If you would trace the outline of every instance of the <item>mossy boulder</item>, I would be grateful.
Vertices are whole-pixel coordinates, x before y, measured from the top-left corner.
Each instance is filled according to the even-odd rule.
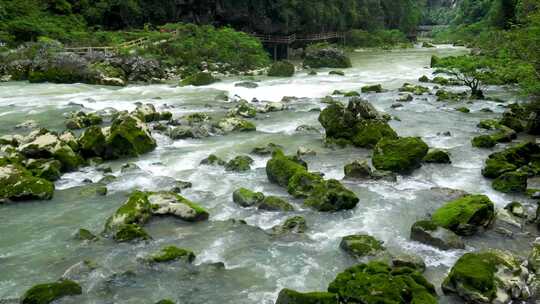
[[[275,196],[266,196],[263,200],[258,206],[259,211],[260,210],[271,211],[294,211],[294,207],[289,203],[283,199]]]
[[[470,113],[470,109],[466,107],[459,107],[455,109],[457,110],[456,111],[463,113]]]
[[[316,292],[302,293],[289,289],[282,289],[279,294],[275,304],[337,304],[339,303],[337,295],[332,293],[324,292]]]
[[[451,162],[450,156],[449,152],[439,149],[430,149],[426,155],[422,160],[426,163],[433,163],[446,164],[450,164]]]
[[[368,102],[353,96],[346,107],[339,103],[332,103],[319,114],[319,121],[325,129],[327,139],[338,140],[344,140],[353,144],[359,147],[372,148],[377,142],[383,138],[397,138],[397,135],[384,119],[380,113]]]
[[[286,219],[286,221],[281,225],[277,225],[279,226],[272,227],[272,234],[277,235],[282,235],[291,233],[300,234],[305,232],[307,228],[307,224],[305,218],[301,216],[296,216]]]
[[[330,75],[345,76],[345,72],[338,70],[333,70],[328,73]]]
[[[483,119],[485,120],[481,120],[477,125],[477,127],[488,130],[495,130],[499,128],[500,126],[500,125],[499,121],[492,119]]]
[[[237,131],[240,132],[248,132],[257,130],[255,124],[249,121],[235,117],[230,117],[222,119],[216,123],[215,127],[225,133]]]
[[[283,151],[279,150],[274,151],[271,159],[267,162],[266,169],[267,176],[270,182],[277,184],[283,187],[287,187],[289,184],[289,180],[296,174],[300,172],[304,172],[308,169],[305,166],[294,160],[294,158],[286,156]]]
[[[528,274],[524,268],[520,267],[520,260],[508,252],[493,250],[478,252],[467,253],[459,258],[442,284],[442,289],[445,294],[456,294],[468,303],[509,303],[513,300],[520,301],[527,300],[530,296],[527,284]]]
[[[358,97],[361,95],[358,92],[354,91],[348,91],[350,92],[346,92],[344,95],[344,97]]]
[[[382,85],[380,84],[376,84],[378,85],[372,85],[364,86],[361,88],[361,92],[364,93],[382,93],[383,91]]]
[[[220,80],[216,78],[210,73],[208,72],[197,72],[197,73],[190,75],[183,79],[180,83],[181,86],[190,86],[188,85],[197,86],[204,86],[209,85],[218,81]]]
[[[379,170],[389,171],[399,173],[408,173],[421,166],[421,162],[428,152],[429,148],[426,143],[419,138],[413,137],[404,137],[406,138],[392,139],[382,138],[374,148],[372,160],[374,167]]]
[[[104,122],[102,117],[95,113],[87,113],[80,111],[75,113],[71,113],[70,117],[65,121],[65,125],[67,129],[73,130],[82,129],[94,125],[99,125]]]
[[[228,112],[229,116],[238,116],[246,118],[252,118],[256,117],[257,113],[257,109],[246,101],[242,101],[232,109]]]
[[[52,302],[58,299],[68,296],[73,296],[82,294],[82,290],[81,286],[77,283],[73,281],[69,280],[61,280],[56,282],[51,283],[47,283],[36,285],[31,288],[25,292],[21,299],[21,304],[47,304]]]
[[[419,82],[423,82],[426,83],[431,81],[429,77],[425,75],[421,76],[418,80]]]
[[[139,225],[135,224],[127,224],[120,227],[113,237],[114,240],[119,243],[126,242],[149,240],[151,239],[150,235]]]
[[[253,148],[250,153],[256,155],[263,156],[270,155],[275,151],[283,148],[282,146],[272,143],[268,143],[267,145],[263,145],[259,146]]]
[[[45,179],[49,181],[55,181],[61,178],[61,171],[62,165],[60,161],[52,159],[28,159],[24,164],[27,169],[36,177]]]
[[[247,156],[238,156],[228,162],[225,166],[225,169],[228,171],[242,172],[249,171],[254,161],[251,157]]]
[[[152,215],[152,207],[145,192],[135,191],[130,196],[124,204],[119,208],[116,211],[111,217],[109,217],[105,225],[105,233],[116,235],[124,226],[135,224],[138,225],[143,225],[148,222]],[[125,232],[129,230],[136,230],[136,227],[129,227]]]
[[[439,226],[433,222],[428,220],[423,220],[414,223],[411,228],[411,240],[417,241],[421,243],[429,245],[443,250],[456,249],[464,249],[465,245],[459,236],[452,231],[443,227]]]
[[[356,126],[356,133],[351,140],[354,145],[358,147],[369,148],[373,148],[382,138],[396,139],[398,138],[397,133],[389,126],[387,122],[380,120],[365,120],[360,122]]]
[[[371,168],[366,160],[365,160],[360,161],[358,160],[353,162],[346,165],[345,164],[344,170],[345,178],[352,179],[367,179],[371,178],[373,173]]]
[[[268,76],[275,77],[291,77],[294,75],[295,71],[295,67],[291,62],[285,61],[277,61],[271,65],[267,73]]]
[[[289,180],[287,188],[288,192],[292,195],[297,198],[306,198],[310,196],[314,189],[317,184],[323,182],[323,178],[319,175],[314,173],[311,173],[306,170],[297,173],[292,176]]]
[[[75,152],[73,150],[69,145],[60,140],[60,139],[57,135],[47,131],[46,129],[39,130],[37,134],[29,134],[29,140],[24,144],[19,146],[17,149],[23,156],[30,158],[52,158],[62,162],[62,170],[63,172],[75,170],[84,163],[82,157]]]
[[[347,56],[344,51],[332,46],[324,44],[315,44],[317,45],[312,45],[306,48],[303,64],[304,66],[312,68],[348,68],[352,66],[350,59]]]
[[[79,139],[78,142],[80,148],[80,152],[83,156],[87,158],[95,156],[103,156],[106,149],[106,138],[103,133],[102,129],[96,126],[92,126],[85,130]]]
[[[209,216],[208,211],[199,205],[176,193],[172,192],[146,192],[147,199],[151,207],[151,211],[153,215],[160,215],[173,216],[184,221],[193,222],[208,220]]]
[[[412,303],[433,304],[437,303],[436,292],[434,286],[427,281],[418,271],[407,267],[395,267],[393,268],[382,262],[374,261],[366,264],[360,264],[347,269],[338,275],[328,288],[328,292],[338,294],[341,303]]]
[[[115,159],[125,157],[131,157],[138,156],[151,151],[155,149],[157,145],[146,124],[136,116],[130,115],[119,115],[112,123],[106,139],[106,150],[104,157],[108,159]]]
[[[502,151],[493,153],[489,156],[482,171],[483,176],[490,178],[496,178],[508,172],[514,171],[521,167],[526,166],[533,162],[540,160],[540,146],[534,143],[529,142],[520,144],[508,148]]]
[[[488,197],[484,195],[468,195],[458,199],[448,202],[433,213],[432,218],[433,223],[439,226],[443,227],[452,231],[459,235],[472,235],[477,232],[478,228],[488,229],[495,219],[494,205]]]
[[[263,201],[265,197],[263,193],[259,192],[254,192],[248,189],[244,188],[236,189],[233,193],[233,200],[234,202],[242,207],[251,207],[255,206],[259,204]]]
[[[340,248],[355,257],[375,256],[375,255],[379,254],[385,250],[385,247],[383,246],[383,242],[378,240],[371,236],[367,235],[350,235],[342,238],[340,244]]]
[[[55,188],[53,183],[46,179],[33,176],[31,172],[19,165],[15,164],[6,164],[0,167],[0,199],[8,199],[14,201],[20,201],[37,199],[38,200],[50,200],[53,196],[54,190]]]
[[[133,113],[133,115],[135,115],[144,122],[150,122],[159,121],[161,117],[160,113],[156,111],[155,106],[152,104],[142,104],[137,106],[137,107]]]
[[[490,148],[494,147],[497,143],[493,138],[492,136],[488,135],[481,135],[474,137],[471,141],[471,143],[473,147],[482,148]]]
[[[339,181],[332,179],[328,180],[322,180],[314,184],[313,189],[310,194],[304,202],[305,205],[322,212],[334,212],[344,210],[349,210],[355,208],[359,201],[359,200],[355,193],[344,187]]]
[[[83,228],[80,228],[77,232],[75,236],[78,240],[85,241],[94,241],[98,239],[98,237],[88,230]]]
[[[185,249],[174,246],[168,246],[163,248],[158,252],[150,256],[149,261],[156,263],[161,263],[177,261],[181,260],[191,264],[195,259],[195,254],[190,250]]]
[[[495,190],[506,193],[524,193],[527,189],[527,185],[528,175],[526,172],[515,171],[511,172],[507,172],[499,176],[492,182],[492,186]]]

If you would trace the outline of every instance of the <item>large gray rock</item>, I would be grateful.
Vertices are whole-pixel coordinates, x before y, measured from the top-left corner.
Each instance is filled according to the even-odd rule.
[[[411,239],[437,248],[445,250],[452,249],[464,249],[465,247],[463,242],[459,236],[450,230],[436,225],[430,221],[417,221],[411,228]]]

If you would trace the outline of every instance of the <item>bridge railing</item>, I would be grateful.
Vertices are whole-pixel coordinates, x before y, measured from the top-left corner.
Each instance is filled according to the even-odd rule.
[[[261,40],[261,42],[266,43],[287,44],[291,44],[298,41],[319,41],[340,38],[344,38],[346,34],[338,32],[324,32],[326,33],[310,34],[298,35],[294,34],[288,35],[273,35],[265,34],[251,33],[251,35]]]

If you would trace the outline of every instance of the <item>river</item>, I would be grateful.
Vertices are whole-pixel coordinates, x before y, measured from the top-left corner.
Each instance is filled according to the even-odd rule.
[[[167,107],[176,117],[189,113],[226,111],[231,103],[215,99],[224,92],[250,99],[279,101],[283,96],[307,97],[291,104],[291,110],[258,115],[254,121],[258,131],[213,137],[200,140],[174,140],[159,134],[154,134],[159,146],[156,150],[139,158],[112,162],[113,174],[119,178],[108,186],[108,196],[97,196],[83,192],[86,178],[96,182],[104,175],[91,167],[66,174],[57,183],[53,200],[0,205],[0,298],[17,298],[34,284],[56,280],[72,265],[87,258],[95,261],[100,267],[80,281],[84,291],[83,296],[62,299],[58,303],[152,303],[164,298],[187,304],[212,303],[273,303],[279,291],[284,287],[305,291],[324,290],[337,273],[357,262],[338,248],[342,236],[357,233],[368,233],[383,241],[390,252],[420,255],[427,264],[426,277],[438,287],[451,266],[464,252],[491,247],[523,252],[529,245],[523,240],[503,239],[492,231],[468,240],[466,250],[443,251],[409,240],[410,226],[443,204],[446,197],[431,187],[447,187],[488,195],[500,209],[516,197],[495,192],[479,171],[490,151],[473,148],[469,140],[480,132],[476,125],[482,119],[498,117],[505,109],[492,101],[450,104],[437,102],[435,96],[423,96],[397,109],[390,108],[397,96],[397,89],[405,82],[415,82],[424,74],[431,76],[432,70],[428,68],[432,53],[441,56],[466,53],[466,48],[439,46],[435,49],[416,48],[388,51],[361,51],[351,54],[353,67],[345,70],[346,76],[328,76],[328,69],[321,69],[318,76],[308,76],[305,70],[291,78],[271,79],[259,76],[259,87],[254,89],[235,87],[240,78],[230,79],[203,88],[179,87],[164,84],[118,88],[83,85],[30,84],[22,82],[0,83],[0,134],[28,133],[13,126],[31,118],[41,127],[59,131],[64,128],[63,113],[79,110],[81,104],[90,111],[113,107],[119,110],[134,110],[135,102],[154,103],[158,109]],[[266,157],[254,156],[254,169],[246,173],[230,173],[220,167],[200,166],[199,162],[212,152],[227,160],[239,154],[248,154],[253,147],[271,142],[284,146],[287,153],[295,153],[300,145],[317,151],[317,156],[306,156],[310,170],[324,172],[327,178],[343,179],[343,166],[353,160],[369,158],[372,151],[358,148],[332,149],[323,147],[322,134],[299,133],[294,130],[300,125],[320,126],[313,108],[327,106],[319,99],[335,90],[357,90],[364,85],[380,83],[390,91],[379,94],[363,94],[377,109],[399,117],[401,121],[391,120],[390,125],[402,136],[421,136],[430,146],[450,150],[452,165],[425,165],[408,176],[399,177],[397,182],[377,181],[344,181],[345,185],[359,196],[360,202],[354,210],[330,214],[307,209],[289,196],[297,211],[290,213],[273,213],[241,208],[232,202],[232,192],[240,186],[278,196],[287,196],[286,190],[268,182],[265,171]],[[105,221],[125,200],[132,190],[168,190],[176,180],[191,181],[194,187],[183,191],[183,195],[207,208],[210,213],[210,221],[190,225],[167,217],[155,220],[144,227],[155,240],[134,244],[118,244],[106,239],[86,244],[73,238],[73,234],[81,227],[100,233]],[[197,256],[194,265],[173,264],[150,266],[140,262],[142,258],[168,244],[193,250]],[[258,228],[267,229],[296,214],[306,217],[308,229],[304,236],[277,238],[268,235]],[[512,102],[518,100],[514,92],[491,86],[486,93]],[[120,173],[120,166],[128,161],[136,163],[141,169]],[[472,112],[466,115],[453,109],[464,104]],[[482,112],[481,108],[491,108],[493,113]],[[231,219],[244,219],[247,226]],[[440,302],[453,302],[441,295]],[[448,130],[452,136],[440,136]]]

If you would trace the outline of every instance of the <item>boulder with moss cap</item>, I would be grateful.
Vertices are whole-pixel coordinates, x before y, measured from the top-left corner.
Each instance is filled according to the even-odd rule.
[[[509,303],[513,301],[527,301],[531,296],[527,283],[532,278],[532,274],[528,272],[526,268],[521,266],[521,261],[515,256],[508,252],[495,250],[467,253],[459,258],[442,284],[442,289],[445,294],[455,294],[468,303],[482,304],[487,303]]]
[[[14,201],[20,201],[37,199],[38,200],[50,200],[53,196],[55,185],[46,179],[33,176],[32,173],[20,165],[16,164],[6,164],[0,167],[0,199],[6,199]]]
[[[443,227],[452,231],[459,235],[472,235],[476,233],[479,228],[489,229],[495,218],[494,205],[488,197],[484,195],[468,195],[447,203],[435,211],[432,216],[432,222],[438,226]]]
[[[420,167],[422,161],[427,154],[429,149],[426,143],[419,138],[413,137],[404,137],[406,138],[393,139],[383,138],[375,147],[373,152],[372,161],[375,168],[380,170],[396,172],[397,173],[409,173],[415,169]]]
[[[182,260],[188,263],[194,262],[195,258],[195,254],[190,250],[185,249],[174,246],[168,246],[161,249],[160,251],[153,254],[149,257],[149,261],[155,263],[161,263],[177,261]]]
[[[328,292],[337,294],[339,298],[339,303],[412,303],[433,304],[437,304],[437,297],[435,287],[427,281],[419,271],[406,267],[390,267],[385,263],[377,261],[373,261],[366,264],[360,264],[349,268],[337,275],[334,281],[329,284]]]
[[[107,146],[104,157],[108,159],[115,159],[125,157],[129,157],[138,156],[151,151],[155,149],[157,145],[146,124],[139,118],[137,116],[124,114],[116,118],[113,122],[108,132],[106,132],[106,146]]]
[[[234,202],[242,207],[250,207],[255,206],[259,204],[263,201],[265,197],[263,193],[259,192],[254,192],[248,189],[244,188],[236,189],[233,193],[233,200]]]

